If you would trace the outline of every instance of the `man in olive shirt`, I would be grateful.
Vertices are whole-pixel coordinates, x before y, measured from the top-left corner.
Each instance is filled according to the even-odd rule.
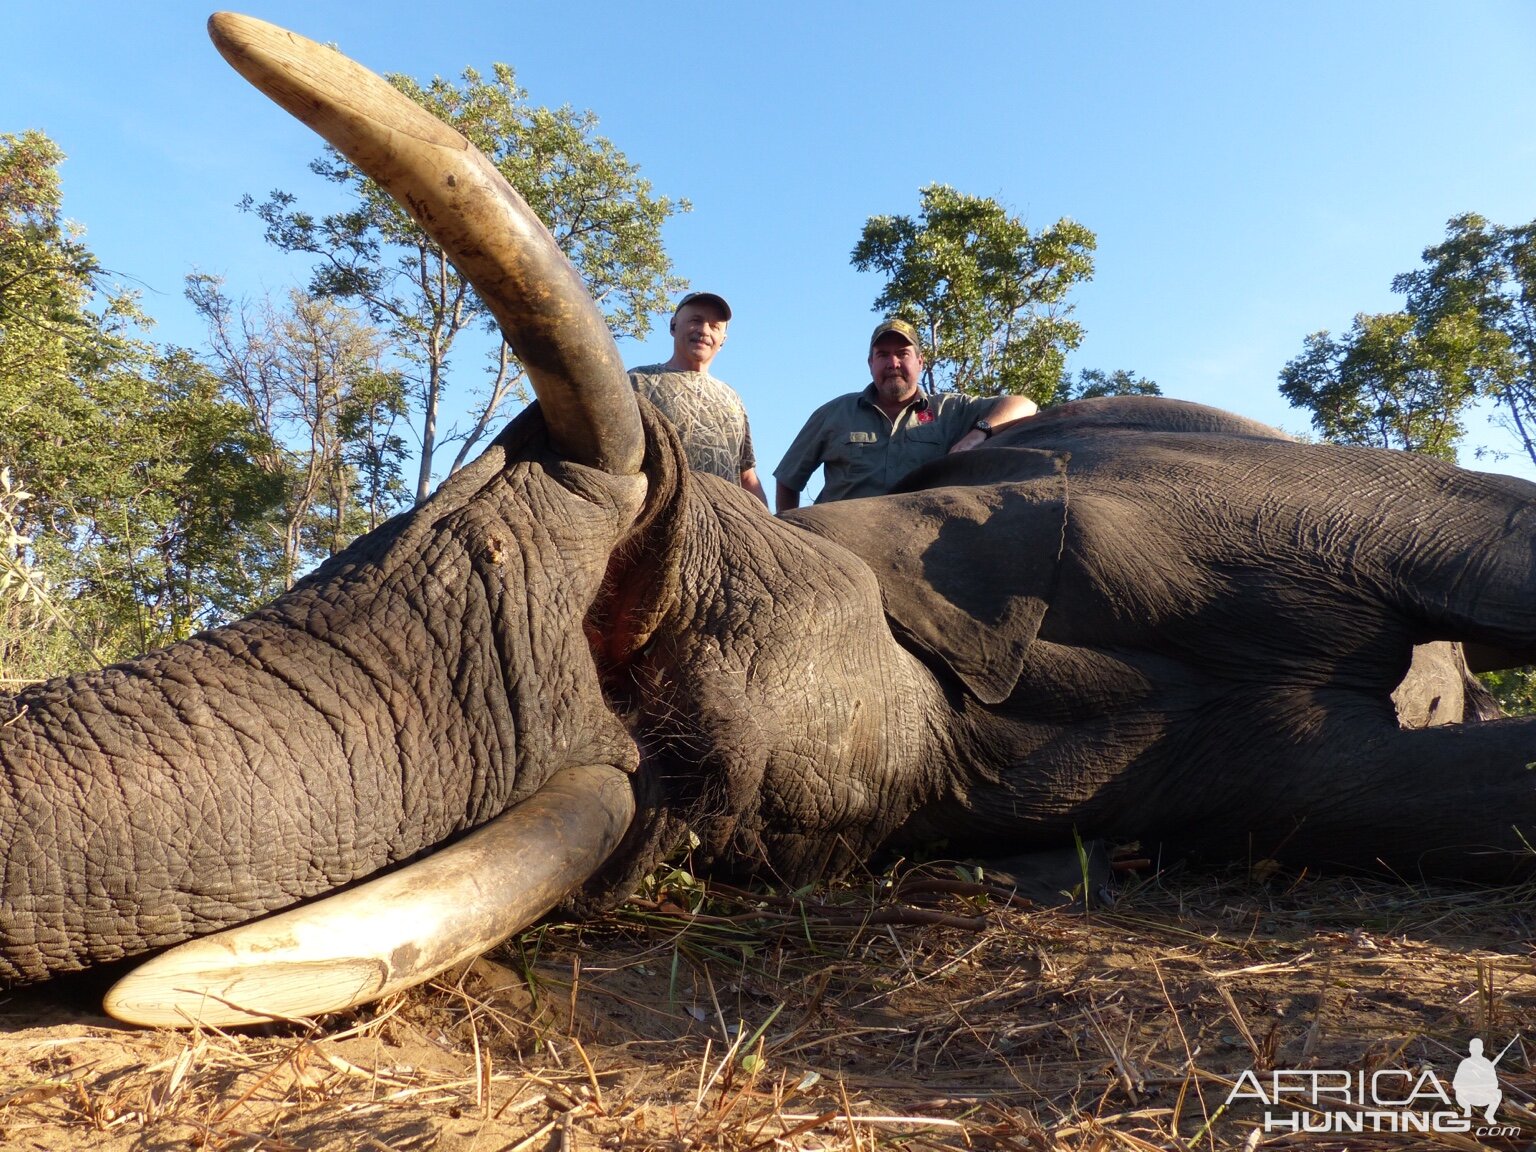
[[[709,373],[709,368],[726,339],[731,310],[724,298],[714,293],[695,292],[682,297],[669,324],[675,350],[667,362],[629,369],[631,384],[666,416],[678,431],[692,470],[712,473],[741,486],[767,506],[767,496],[757,476],[749,423],[738,393]]]
[[[872,382],[862,391],[837,397],[812,414],[775,471],[777,510],[799,507],[801,492],[818,465],[825,468],[825,480],[818,502],[885,494],[911,469],[951,452],[967,450],[984,442],[995,426],[1035,414],[1037,406],[1027,397],[976,398],[957,393],[929,395],[917,386],[924,368],[918,333],[903,320],[886,320],[872,333],[868,362]]]

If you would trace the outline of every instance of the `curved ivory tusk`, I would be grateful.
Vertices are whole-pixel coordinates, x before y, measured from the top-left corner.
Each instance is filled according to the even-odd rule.
[[[371,72],[334,50],[263,21],[228,12],[209,17],[209,34],[221,54],[247,80],[328,141],[399,202],[448,255],[486,303],[528,371],[556,448],[569,459],[627,476],[639,472],[644,446],[637,405],[610,332],[577,273],[537,218],[495,168],[468,140]]]
[[[426,980],[454,964],[481,953],[539,917],[593,873],[617,845],[634,815],[633,795],[627,776],[613,767],[563,769],[530,798],[449,847],[389,875],[297,909],[184,943],[150,960],[120,980],[105,997],[105,1010],[119,1021],[157,1027],[228,1026],[313,1015],[375,1000]]]

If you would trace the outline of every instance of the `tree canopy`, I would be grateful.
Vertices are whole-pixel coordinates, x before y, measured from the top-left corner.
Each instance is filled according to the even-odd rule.
[[[86,662],[116,659],[178,638],[247,607],[264,571],[260,541],[252,534],[276,496],[275,485],[252,459],[263,439],[243,408],[223,397],[218,382],[185,352],[151,345],[133,295],[110,288],[80,229],[62,218],[59,171],[64,154],[40,132],[0,136],[0,439],[11,484],[6,499],[6,568],[32,591],[6,602],[0,635],[0,665],[7,677],[38,675]],[[23,573],[46,574],[52,585],[27,580]],[[54,609],[37,618],[30,610],[40,605]]]
[[[661,241],[661,224],[689,204],[655,195],[635,164],[597,132],[593,113],[533,106],[508,65],[495,63],[490,80],[467,68],[458,83],[437,77],[424,87],[407,76],[390,75],[390,83],[465,135],[492,161],[549,229],[579,271],[615,334],[642,336],[649,331],[649,315],[662,310],[682,282],[674,277]],[[348,206],[318,218],[300,208],[295,194],[276,190],[259,206],[248,195],[242,205],[264,221],[266,239],[281,250],[315,257],[310,293],[359,303],[389,337],[411,389],[420,427],[421,465],[413,488],[417,502],[427,497],[438,448],[452,440],[461,444],[449,471],[457,468],[492,426],[508,397],[524,396],[525,375],[514,354],[502,345],[475,397],[469,426],[445,433],[438,426],[456,341],[468,328],[493,326],[482,304],[439,249],[394,200],[334,150],[327,150],[310,168],[343,190]]]
[[[332,300],[290,291],[285,307],[266,301],[253,308],[230,301],[217,277],[195,275],[187,277],[187,296],[209,327],[209,360],[226,393],[247,409],[267,444],[257,459],[265,471],[282,479],[283,496],[273,524],[280,537],[279,587],[290,587],[301,572],[374,527],[398,507],[402,494],[401,471],[405,448],[394,427],[405,411],[403,381],[381,367],[387,345],[382,335],[354,311]]]
[[[1293,405],[1311,410],[1313,425],[1323,438],[1336,442],[1407,450],[1455,461],[1457,444],[1465,432],[1464,415],[1480,394],[1489,352],[1479,328],[1462,313],[1426,321],[1405,312],[1356,316],[1350,332],[1335,340],[1326,330],[1306,337],[1304,353],[1286,364],[1280,375],[1280,391]]]
[[[1066,298],[1074,284],[1091,279],[1096,238],[1089,228],[1065,218],[1037,234],[995,199],[965,195],[944,184],[921,188],[919,214],[870,216],[850,257],[856,269],[884,274],[887,283],[875,300],[875,308],[910,321],[926,337],[926,386],[986,395],[1025,394],[1043,406],[1051,402],[1064,380],[1066,356],[1081,343],[1082,331]]]
[[[1109,372],[1098,369],[1081,369],[1075,380],[1064,375],[1055,399],[1059,403],[1075,400],[1112,396],[1137,395],[1161,395],[1161,389],[1155,381],[1137,375],[1131,371],[1122,369]]]
[[[1494,404],[1532,463],[1536,465],[1536,220],[1516,227],[1501,227],[1472,212],[1449,220],[1444,241],[1423,251],[1424,268],[1396,276],[1391,287],[1407,296],[1407,311],[1427,325],[1454,322],[1475,326],[1485,347],[1482,391]]]
[[[1471,212],[1449,220],[1445,241],[1423,250],[1423,267],[1394,277],[1391,288],[1407,297],[1402,312],[1356,316],[1351,331],[1336,339],[1327,330],[1305,337],[1303,354],[1287,363],[1280,373],[1280,390],[1293,405],[1310,410],[1314,427],[1326,439],[1410,450],[1454,460],[1465,431],[1465,414],[1480,401],[1492,401],[1531,460],[1536,465],[1536,222],[1513,228],[1499,227]]]

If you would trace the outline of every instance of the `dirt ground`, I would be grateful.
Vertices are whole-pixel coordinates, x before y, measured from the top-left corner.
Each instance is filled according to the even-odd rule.
[[[875,1149],[1376,1149],[1536,1147],[1532,889],[1449,889],[1283,874],[1174,872],[1131,879],[1109,907],[1047,910],[1011,897],[983,871],[932,865],[795,896],[703,885],[677,870],[602,922],[541,926],[426,988],[346,1014],[234,1033],[147,1031],[117,1026],[94,1011],[95,990],[66,985],[8,992],[0,1003],[0,1148],[28,1150],[419,1150],[511,1152]],[[1442,1100],[1473,1037],[1483,1039],[1502,1090],[1493,1134],[1443,1129],[1462,1112]],[[1382,1085],[1361,1133],[1299,1131],[1363,1115],[1335,1101],[1373,1081]],[[1430,1132],[1389,1130],[1405,1109],[1433,1118]],[[1332,1076],[1322,1097],[1301,1095],[1301,1069]],[[1277,1069],[1292,1095],[1270,1107]]]

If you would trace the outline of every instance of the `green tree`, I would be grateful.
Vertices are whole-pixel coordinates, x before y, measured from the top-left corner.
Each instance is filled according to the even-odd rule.
[[[390,76],[391,83],[463,134],[491,160],[543,221],[580,272],[616,334],[644,336],[651,316],[683,285],[673,274],[661,241],[661,224],[688,204],[655,195],[635,164],[596,131],[593,113],[531,106],[509,66],[495,63],[491,80],[468,68],[459,83],[437,78],[424,88],[408,76]],[[476,394],[469,427],[439,433],[439,414],[455,344],[466,329],[493,326],[479,300],[438,248],[391,198],[332,149],[310,168],[345,191],[347,207],[318,218],[300,208],[294,194],[276,190],[259,206],[248,195],[241,204],[264,221],[266,239],[281,250],[315,256],[310,293],[356,301],[387,331],[412,380],[412,398],[420,420],[421,464],[414,488],[418,503],[429,493],[434,457],[443,444],[460,441],[455,469],[488,433],[509,397],[526,398],[526,376],[516,358],[505,350],[493,356],[489,380]]]
[[[1423,250],[1424,267],[1395,277],[1392,288],[1408,296],[1407,310],[1426,326],[1453,319],[1478,325],[1492,354],[1503,353],[1490,367],[1483,387],[1532,463],[1536,465],[1536,220],[1517,227],[1501,227],[1472,212],[1449,220],[1444,241]]]
[[[355,376],[337,413],[338,431],[342,444],[342,465],[354,479],[348,530],[354,535],[372,531],[400,509],[406,495],[402,471],[406,453],[405,442],[395,429],[408,413],[403,379],[397,374],[377,369]],[[339,491],[332,498],[332,507],[340,507]]]
[[[261,526],[278,492],[254,459],[264,442],[242,409],[220,398],[218,382],[183,353],[118,338],[112,359],[85,366],[91,370],[47,391],[54,408],[35,402],[7,409],[0,421],[0,440],[35,492],[17,518],[28,539],[27,557],[53,577],[55,605],[67,605],[67,634],[77,642],[73,656],[52,644],[14,636],[11,657],[35,674],[60,672],[81,661],[117,660],[179,639],[250,609],[268,590],[263,575],[270,566]]]
[[[1064,374],[1055,398],[1056,404],[1075,400],[1114,396],[1141,395],[1162,395],[1161,390],[1156,382],[1123,369],[1107,372],[1097,369],[1081,369],[1075,381]]]
[[[52,568],[71,571],[75,594],[96,622],[99,645],[112,647],[114,659],[183,639],[194,631],[243,615],[272,594],[275,566],[267,522],[282,490],[277,478],[259,465],[268,440],[244,409],[222,397],[220,382],[186,351],[175,348],[149,352],[143,361],[124,363],[106,377],[87,381],[96,419],[76,432],[80,449],[95,459],[88,472],[78,464],[69,509],[74,534]]]
[[[1457,444],[1464,432],[1463,414],[1476,402],[1499,358],[1499,352],[1467,312],[1423,319],[1406,312],[1356,316],[1350,332],[1336,340],[1326,330],[1306,337],[1302,355],[1288,362],[1280,372],[1280,391],[1293,406],[1311,410],[1313,425],[1323,438],[1336,442],[1408,450],[1455,461]]]
[[[158,350],[143,337],[147,324],[131,294],[110,291],[80,229],[62,218],[58,168],[64,156],[44,135],[0,136],[0,442],[23,500],[13,498],[7,512],[7,559],[14,569],[47,572],[51,610],[30,620],[7,612],[0,637],[0,659],[8,677],[33,677],[122,657],[182,636],[245,608],[246,575],[261,570],[260,551],[244,527],[262,518],[272,492],[249,455],[256,437],[242,409],[219,400],[217,383],[178,352]]]
[[[255,457],[266,473],[279,478],[283,494],[277,518],[280,587],[289,587],[305,568],[346,546],[355,536],[373,527],[397,507],[403,495],[399,477],[405,445],[392,429],[404,410],[404,381],[380,367],[386,341],[360,314],[332,300],[291,291],[285,308],[277,309],[269,300],[254,308],[235,304],[224,294],[218,278],[200,274],[187,277],[187,296],[209,328],[209,354],[225,395],[242,406],[261,433],[264,449]]]
[[[95,294],[100,269],[77,229],[62,218],[58,166],[64,158],[60,149],[41,132],[0,135],[0,384],[13,404],[26,402],[28,388],[67,378],[74,358],[89,356],[90,346],[100,338],[100,324],[86,308]]]
[[[1479,678],[1492,693],[1504,713],[1511,716],[1536,714],[1536,665],[1479,674]]]
[[[857,270],[879,272],[888,281],[875,300],[875,309],[910,321],[927,337],[925,385],[982,395],[1025,394],[1043,406],[1051,402],[1063,378],[1066,355],[1081,343],[1082,331],[1066,298],[1073,285],[1091,278],[1096,237],[1087,227],[1065,218],[1036,234],[995,199],[965,195],[948,186],[936,184],[921,189],[918,216],[884,215],[870,217],[850,257]]]
[[[75,666],[82,654],[89,657],[88,663],[99,665],[104,662],[74,630],[72,616],[54,597],[51,581],[33,556],[32,538],[25,534],[25,506],[32,494],[13,482],[9,467],[0,467],[0,690],[8,691],[40,678],[38,669],[61,669]]]

